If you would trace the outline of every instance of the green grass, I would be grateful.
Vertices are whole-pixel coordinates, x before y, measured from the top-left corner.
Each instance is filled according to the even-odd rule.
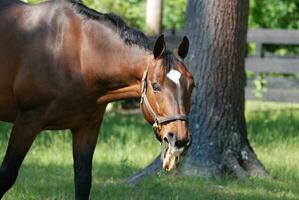
[[[249,182],[242,182],[234,180],[207,180],[195,177],[182,177],[164,173],[146,178],[142,183],[135,187],[130,187],[119,182],[145,166],[159,153],[161,147],[155,138],[150,126],[146,124],[141,116],[132,115],[124,116],[118,113],[111,113],[106,116],[101,135],[95,152],[93,168],[93,185],[91,193],[91,199],[181,199],[250,199],[254,200],[261,199],[299,199],[299,106],[290,104],[248,102],[246,114],[248,124],[249,138],[260,159],[265,165],[267,169],[275,179],[271,180],[265,180],[253,179]],[[71,142],[71,137],[69,131],[60,131],[49,134],[45,132],[39,135],[23,164],[17,181],[12,190],[7,193],[3,200],[35,200],[74,199],[74,193]],[[0,160],[3,159],[11,126],[5,123],[0,123]]]

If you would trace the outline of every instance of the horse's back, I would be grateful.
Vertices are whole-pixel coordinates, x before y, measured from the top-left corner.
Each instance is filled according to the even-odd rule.
[[[16,1],[2,0],[0,3],[0,16],[1,20],[0,27],[0,95],[0,119],[7,121],[13,121],[17,113],[17,109],[15,100],[13,92],[13,85],[17,72],[17,68],[19,60],[18,55],[18,46],[15,42],[17,38],[17,19],[20,14],[20,6],[23,6],[22,2]]]
[[[53,91],[63,90],[60,85],[66,85],[70,81],[65,79],[71,72],[64,67],[71,64],[69,60],[70,56],[59,57],[65,53],[66,44],[65,39],[70,38],[66,33],[73,35],[70,31],[74,31],[69,24],[71,11],[68,7],[57,1],[50,1],[36,5],[28,5],[18,1],[0,1],[0,19],[1,17],[0,29],[0,120],[9,121],[14,121],[18,111],[20,110],[20,106],[39,106],[46,103],[54,96]]]

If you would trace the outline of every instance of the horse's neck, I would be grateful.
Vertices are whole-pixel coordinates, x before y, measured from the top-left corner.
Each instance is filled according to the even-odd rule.
[[[152,56],[147,54],[141,56],[139,60],[132,60],[132,62],[119,63],[119,65],[111,65],[111,70],[109,70],[111,74],[114,78],[112,80],[109,85],[107,83],[107,93],[99,98],[97,101],[97,103],[109,102],[119,100],[123,100],[132,98],[136,98],[141,96],[141,80],[144,72],[149,63]],[[114,74],[114,70],[115,72],[120,71]],[[110,85],[114,87],[110,87]]]
[[[113,30],[102,25],[100,25],[101,31],[93,32],[92,31],[88,32],[85,38],[85,43],[88,50],[84,53],[83,66],[87,69],[84,69],[86,78],[90,84],[92,84],[96,87],[100,87],[100,91],[103,92],[97,100],[98,103],[102,103],[138,97],[140,96],[140,85],[143,73],[153,56],[142,48],[135,45],[130,46],[125,44]]]

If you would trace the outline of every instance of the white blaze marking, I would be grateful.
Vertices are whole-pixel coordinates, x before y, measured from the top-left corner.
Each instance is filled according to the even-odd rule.
[[[167,77],[171,80],[178,85],[180,84],[179,82],[181,75],[181,73],[179,71],[175,70],[171,69],[173,70],[171,70],[167,73]]]

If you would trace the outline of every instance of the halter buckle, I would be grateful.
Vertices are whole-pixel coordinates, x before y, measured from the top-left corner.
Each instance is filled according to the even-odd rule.
[[[161,130],[162,126],[161,123],[159,123],[158,119],[155,119],[154,123],[152,124],[154,125],[152,125],[155,130]]]
[[[158,129],[159,127],[159,126],[157,122],[158,121],[155,121],[152,126],[153,126],[154,129]]]

